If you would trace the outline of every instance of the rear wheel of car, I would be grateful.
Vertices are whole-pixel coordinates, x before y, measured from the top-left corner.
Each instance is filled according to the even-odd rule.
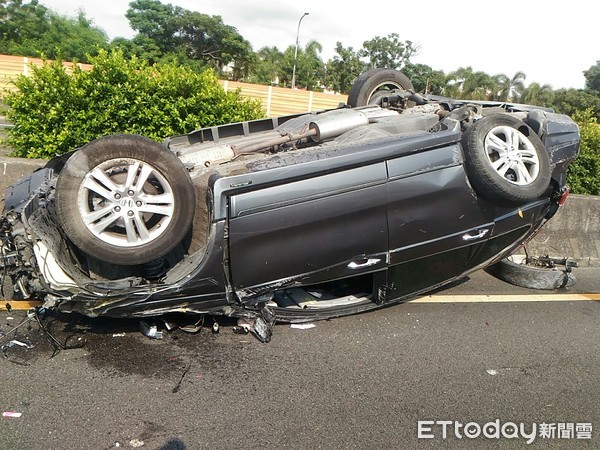
[[[152,140],[136,135],[111,135],[88,143],[69,158],[59,175],[56,188],[57,215],[61,226],[71,241],[83,252],[102,261],[114,264],[129,265],[142,264],[162,257],[175,247],[184,237],[191,225],[194,213],[195,197],[189,173],[178,158],[171,152]]]
[[[367,71],[360,75],[355,82],[352,87],[348,97],[348,104],[352,107],[363,106],[371,104],[377,98],[376,94],[382,91],[388,91],[396,89],[405,90],[415,90],[408,77],[399,71],[392,69],[376,68]]]
[[[531,128],[517,118],[504,114],[494,114],[482,118],[465,131],[462,142],[468,178],[478,194],[491,201],[502,204],[522,204],[539,198],[547,189],[551,180],[551,172],[549,158],[544,146],[540,139]]]

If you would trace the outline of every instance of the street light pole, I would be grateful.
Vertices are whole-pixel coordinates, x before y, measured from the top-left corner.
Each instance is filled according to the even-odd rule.
[[[310,14],[306,11],[301,17],[299,20],[298,24],[296,40],[294,56],[293,72],[292,76],[291,87],[293,90],[295,87],[295,76],[297,59],[297,55],[299,43],[299,32],[301,23],[303,18]]]

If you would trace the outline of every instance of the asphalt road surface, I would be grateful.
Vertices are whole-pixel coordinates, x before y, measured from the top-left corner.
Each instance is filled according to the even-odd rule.
[[[233,334],[234,321],[222,321],[220,332],[214,335],[208,327],[193,335],[176,329],[153,341],[140,333],[137,321],[82,318],[78,316],[47,317],[44,322],[56,339],[72,348],[55,353],[33,321],[6,337],[34,345],[30,348],[12,346],[0,360],[0,411],[21,413],[21,417],[0,417],[0,449],[92,449],[127,448],[168,449],[231,448],[518,448],[600,448],[600,301],[527,301],[535,292],[508,285],[478,271],[467,281],[436,294],[458,296],[453,303],[408,303],[356,316],[315,323],[315,328],[301,330],[278,324],[271,342],[265,345],[251,335]],[[573,288],[550,293],[600,293],[600,269],[578,269],[578,282]],[[462,303],[460,295],[483,294],[523,294],[523,301],[503,303],[484,301]],[[0,330],[5,332],[21,322],[24,311],[0,312]],[[524,430],[513,430],[512,423]]]

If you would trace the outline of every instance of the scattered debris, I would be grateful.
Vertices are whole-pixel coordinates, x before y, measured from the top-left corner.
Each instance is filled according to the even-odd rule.
[[[163,319],[163,322],[167,331],[171,331],[177,328],[178,328],[178,324],[174,322]]]
[[[8,412],[3,412],[2,415],[3,417],[16,418],[20,418],[22,415],[22,413],[18,412],[10,411],[6,411]]]
[[[14,345],[16,345],[30,349],[34,347],[32,344],[13,339],[7,344],[10,348],[11,347]]]
[[[313,328],[314,328],[317,326],[313,323],[304,323],[300,324],[291,324],[290,328],[305,330]]]
[[[254,328],[255,322],[253,319],[240,318],[238,321],[237,326],[233,326],[233,332],[236,334],[247,334]]]
[[[498,374],[497,370],[489,369],[487,369],[486,372],[491,375],[496,375]]]
[[[111,335],[113,336],[112,337],[114,338],[119,337],[123,337],[127,335],[124,333],[115,333]]]
[[[254,326],[251,331],[261,342],[266,343],[270,341],[272,337],[273,331],[273,327],[275,323],[275,315],[272,310],[265,306],[261,311],[261,314],[254,321]]]
[[[163,333],[162,331],[158,331],[156,324],[148,324],[148,323],[144,321],[140,321],[140,329],[143,334],[147,337],[151,339],[162,339],[163,337]]]
[[[25,342],[19,340],[13,339],[0,347],[0,351],[3,357],[9,361],[19,365],[28,365],[27,363],[19,359],[13,359],[9,358],[8,350],[13,347],[18,346],[16,347],[21,347],[26,349],[30,349],[34,347],[31,343]]]
[[[218,334],[220,330],[220,327],[219,323],[215,320],[213,323],[212,327],[212,331],[214,334]]]
[[[144,441],[139,439],[134,439],[129,441],[129,445],[134,448],[138,448],[144,446]]]
[[[202,314],[201,318],[192,324],[188,324],[182,325],[179,326],[179,329],[185,332],[194,334],[199,332],[203,328],[205,316],[203,315]]]

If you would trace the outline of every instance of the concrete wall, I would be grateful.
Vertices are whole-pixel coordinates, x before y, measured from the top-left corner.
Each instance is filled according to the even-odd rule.
[[[554,257],[568,257],[578,261],[579,265],[600,267],[600,197],[571,194],[568,198],[566,203],[561,207],[557,213],[542,229],[532,242],[527,245],[527,250],[529,254],[537,256],[548,255]]]
[[[566,203],[561,207],[557,213],[542,229],[535,239],[526,246],[529,254],[537,256],[548,255],[554,257],[568,257],[574,259],[582,266],[593,266],[600,267],[600,197],[594,196],[570,195]],[[3,208],[3,197],[6,187],[12,184],[20,178],[45,164],[46,160],[33,160],[3,156],[0,151],[0,212]]]
[[[4,156],[0,151],[0,211],[2,211],[4,206],[4,193],[6,188],[14,183],[22,177],[30,173],[34,170],[44,165],[47,161],[43,160],[33,159],[15,158]]]

